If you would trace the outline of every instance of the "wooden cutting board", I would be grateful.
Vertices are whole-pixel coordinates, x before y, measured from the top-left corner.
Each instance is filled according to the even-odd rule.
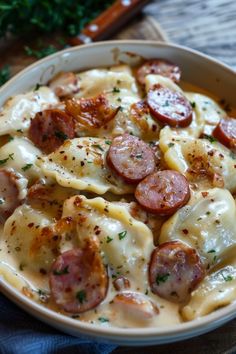
[[[132,348],[133,347],[118,347],[112,354],[126,354],[130,353],[141,354],[145,353],[146,354],[195,354],[232,354],[236,353],[236,320],[234,320],[220,328],[207,334],[188,340],[176,343],[157,346]],[[157,22],[151,16],[139,16],[116,35],[112,39],[143,39],[163,41],[168,41],[168,37]],[[24,45],[33,46],[35,43],[35,37],[32,40],[26,41],[11,39],[0,41],[0,46],[1,66],[8,64],[11,68],[12,76],[38,59],[36,59],[25,54]],[[58,44],[58,35],[50,38],[42,37],[41,40],[45,46],[52,43],[61,48]]]

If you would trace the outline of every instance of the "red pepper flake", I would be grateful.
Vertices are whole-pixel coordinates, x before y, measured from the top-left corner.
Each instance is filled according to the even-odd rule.
[[[202,194],[203,198],[207,197],[209,193],[207,192],[202,192]]]
[[[66,160],[67,160],[67,155],[65,155],[63,159]]]
[[[190,232],[186,229],[183,229],[182,232],[186,235]]]
[[[32,228],[34,225],[33,221],[31,224],[30,222],[27,226],[30,228]]]
[[[42,275],[46,275],[47,273],[47,272],[44,268],[40,268],[40,270],[39,270]]]

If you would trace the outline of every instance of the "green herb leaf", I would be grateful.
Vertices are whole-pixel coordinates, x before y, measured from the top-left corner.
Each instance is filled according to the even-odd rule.
[[[170,148],[174,146],[176,144],[172,143],[169,143],[168,146]]]
[[[81,304],[85,302],[86,300],[86,294],[85,290],[81,290],[76,293],[76,297],[79,301]]]
[[[212,249],[207,252],[208,253],[213,253],[217,252],[213,249]]]
[[[116,87],[114,87],[112,92],[115,93],[119,93],[120,91],[120,89]]]
[[[190,102],[190,103],[193,109],[194,108],[196,107],[196,103],[194,102]]]
[[[57,276],[68,274],[69,274],[68,268],[70,267],[68,266],[67,266],[61,270],[55,270],[54,269],[53,274]]]
[[[171,274],[167,273],[163,275],[159,275],[156,277],[156,281],[157,285],[161,285],[159,284],[162,283],[166,282],[168,278],[170,275]]]
[[[102,323],[109,322],[109,319],[104,317],[99,317],[98,320]]]
[[[111,145],[112,142],[107,140],[106,142],[105,140],[105,144],[110,145]]]
[[[109,242],[113,241],[113,238],[112,238],[108,236],[107,235],[106,242],[107,243],[111,243]]]
[[[31,47],[25,46],[24,48],[27,55],[30,56],[37,57],[35,58],[40,59],[44,57],[52,54],[56,52],[58,50],[52,45],[48,45],[50,46],[46,47],[36,50],[34,49],[29,48]]]
[[[232,281],[233,279],[234,278],[230,275],[224,275],[223,271],[220,273],[225,281]]]
[[[21,168],[23,171],[27,171],[29,169],[34,165],[32,164],[27,164]]]
[[[100,151],[104,151],[104,149],[98,144],[94,144],[91,146],[100,150]]]
[[[125,230],[123,231],[119,233],[118,232],[119,240],[120,240],[124,239],[127,234],[127,231]]]
[[[212,136],[210,135],[205,134],[204,133],[203,138],[208,140],[212,143],[216,142],[218,140],[216,139]]]
[[[0,161],[0,165],[2,165],[6,163],[9,159],[9,157],[1,160]]]

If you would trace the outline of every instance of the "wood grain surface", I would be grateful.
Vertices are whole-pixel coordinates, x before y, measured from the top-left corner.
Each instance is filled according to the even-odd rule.
[[[113,38],[124,39],[132,38],[139,39],[170,40],[174,42],[194,48],[211,55],[219,59],[236,68],[236,0],[159,0],[154,1],[145,8],[144,13],[149,16],[138,16],[127,26]],[[132,353],[141,354],[221,354],[232,354],[236,353],[236,319],[220,328],[207,334],[181,342],[157,346],[143,347],[120,347],[113,351],[113,354],[128,354]],[[27,56],[24,49],[24,45],[33,45],[35,41],[35,37],[27,42],[15,40],[0,41],[0,49],[1,59],[0,64],[10,64],[12,74],[14,74],[36,60],[35,58]],[[44,44],[55,43],[60,49],[56,36],[49,38],[41,38]]]
[[[223,61],[236,69],[236,0],[156,0],[149,4],[145,9],[145,13],[152,16],[157,20],[168,35],[170,40],[176,43],[196,49]]]

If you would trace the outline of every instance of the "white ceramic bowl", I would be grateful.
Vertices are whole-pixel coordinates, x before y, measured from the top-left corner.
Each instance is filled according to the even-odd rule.
[[[207,56],[193,50],[175,45],[155,42],[156,41],[140,41],[126,40],[124,41],[110,41],[71,48],[57,53],[37,62],[21,72],[13,78],[0,89],[0,106],[11,96],[28,90],[37,84],[44,84],[58,72],[63,71],[79,71],[93,67],[114,65],[119,60],[129,63],[136,59],[128,53],[135,53],[146,58],[162,57],[170,59],[181,67],[183,74],[181,79],[205,89],[221,98],[226,98],[230,104],[235,105],[236,85],[236,73],[225,65]],[[7,283],[4,279],[0,277],[0,290],[10,299],[29,313],[43,321],[63,331],[76,336],[81,336],[107,342],[128,345],[146,345],[157,344],[181,340],[204,333],[213,329],[236,317],[236,303],[227,306],[199,319],[181,324],[168,326],[160,328],[136,328],[132,329],[108,328],[80,322],[47,309],[42,306],[31,301]]]

